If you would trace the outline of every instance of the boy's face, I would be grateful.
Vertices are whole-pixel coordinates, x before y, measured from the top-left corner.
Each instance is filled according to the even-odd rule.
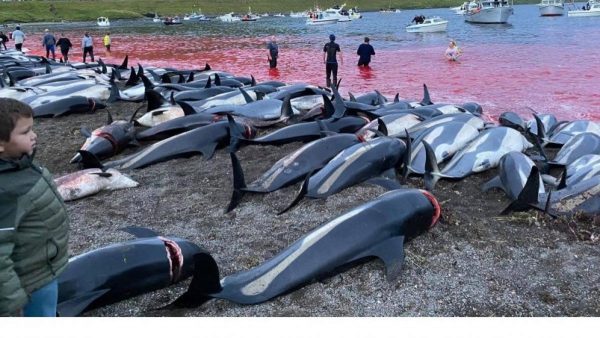
[[[36,145],[37,136],[33,131],[33,118],[31,117],[26,118],[22,117],[17,120],[15,127],[11,133],[9,142],[4,141],[0,141],[0,158],[7,159],[19,159],[25,154],[32,155]]]

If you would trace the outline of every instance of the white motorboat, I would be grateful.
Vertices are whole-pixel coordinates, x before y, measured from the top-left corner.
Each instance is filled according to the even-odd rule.
[[[469,9],[473,10],[477,8],[477,3],[473,1],[466,1],[468,2],[464,2],[461,6],[452,8],[458,16],[459,15],[464,15]]]
[[[447,30],[448,21],[443,19],[438,16],[432,16],[434,17],[425,18],[424,23],[412,24],[406,26],[406,31],[412,33],[421,33],[438,32],[442,32]]]
[[[176,17],[168,17],[163,20],[163,24],[166,25],[177,25],[182,24],[182,22],[179,16],[174,16]]]
[[[232,12],[228,13],[218,17],[218,19],[222,21],[223,22],[234,22],[241,21],[241,17],[235,15],[233,14],[235,13]]]
[[[285,17],[285,15],[281,13],[276,13],[278,14],[274,14],[273,17]]]
[[[506,23],[510,15],[514,13],[512,5],[512,0],[476,0],[477,7],[474,10],[469,7],[464,16],[466,22],[477,23]]]
[[[340,22],[344,22],[351,21],[357,16],[355,15],[351,17],[349,12],[343,8],[347,5],[345,3],[340,6],[334,6],[323,11],[323,16],[329,18],[335,18]],[[358,18],[362,17],[358,13]]]
[[[106,27],[110,26],[110,22],[108,18],[106,17],[98,17],[97,20],[97,25],[101,27]]]
[[[537,5],[539,9],[540,16],[562,16],[564,13],[564,4],[563,0],[541,0],[541,2]]]
[[[571,17],[585,17],[600,16],[600,2],[595,2],[590,1],[583,7],[586,9],[568,11],[568,16]]]
[[[316,12],[318,13],[314,13],[310,14],[309,18],[306,19],[306,24],[309,25],[317,25],[334,24],[338,22],[338,18],[334,17],[330,17],[324,16],[323,12]]]
[[[188,21],[209,21],[210,19],[205,16],[202,12],[196,13],[198,12],[191,12],[193,13],[184,16],[183,19],[183,20]]]
[[[288,15],[292,18],[308,18],[309,16],[308,10],[303,12],[290,12],[290,15]]]
[[[252,21],[256,21],[261,18],[259,17],[261,16],[256,15],[251,12],[251,7],[249,7],[248,11],[249,12],[241,17],[241,21],[247,21],[245,22]]]
[[[153,22],[157,23],[161,23],[163,21],[157,14],[156,12],[155,15],[153,18]]]

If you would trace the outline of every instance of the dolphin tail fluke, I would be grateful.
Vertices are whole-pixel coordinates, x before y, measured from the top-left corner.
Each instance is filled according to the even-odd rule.
[[[312,170],[311,172],[307,174],[306,178],[303,183],[299,192],[296,197],[286,208],[279,212],[278,211],[278,215],[280,215],[286,212],[291,209],[295,206],[303,199],[306,194],[308,190],[309,180],[313,173]]]
[[[233,183],[234,187],[229,205],[225,211],[227,213],[233,210],[241,201],[245,193],[243,189],[247,187],[246,186],[243,170],[239,161],[235,153],[231,152],[230,155],[232,164],[233,178]]]
[[[419,103],[424,106],[428,105],[432,105],[433,103],[431,100],[429,92],[427,87],[426,84],[423,84],[423,88],[424,92],[422,101]]]
[[[187,291],[173,302],[171,306],[178,308],[188,308],[200,306],[212,298],[210,295],[221,291],[222,287],[220,283],[219,269],[213,257],[207,253],[201,253],[194,255],[194,272],[192,280]]]
[[[426,158],[425,167],[424,180],[425,186],[428,191],[433,191],[436,184],[440,177],[440,172],[439,168],[437,164],[437,159],[433,150],[430,145],[426,142],[422,140],[426,153]]]

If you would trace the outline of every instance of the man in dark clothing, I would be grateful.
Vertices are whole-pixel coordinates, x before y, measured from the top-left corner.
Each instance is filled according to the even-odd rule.
[[[337,86],[337,78],[338,64],[336,54],[339,51],[340,61],[343,65],[343,56],[341,52],[340,47],[335,41],[335,35],[331,34],[329,37],[331,42],[326,43],[323,49],[323,60],[326,65],[326,86],[331,88],[331,77],[333,74],[333,83]]]
[[[269,41],[267,45],[268,51],[268,59],[270,66],[272,69],[277,67],[278,49],[277,43],[276,42],[274,36],[271,36]]]
[[[45,47],[46,53],[46,58],[49,58],[50,53],[52,53],[52,59],[55,60],[55,48],[56,40],[53,34],[50,33],[48,29],[45,29],[45,33],[42,39],[42,46]]]
[[[61,38],[57,41],[56,45],[60,47],[61,53],[63,57],[63,60],[65,63],[68,62],[68,55],[69,51],[72,46],[72,44],[69,39],[64,36],[64,33],[61,33]]]
[[[6,43],[9,39],[7,35],[5,35],[1,30],[0,33],[0,43],[3,47],[4,45],[4,49],[7,50]]]
[[[369,43],[370,39],[367,37],[364,38],[364,43],[363,43],[359,46],[357,51],[357,55],[359,55],[358,66],[363,66],[368,67],[371,60],[371,56],[376,54],[375,53],[374,49]]]

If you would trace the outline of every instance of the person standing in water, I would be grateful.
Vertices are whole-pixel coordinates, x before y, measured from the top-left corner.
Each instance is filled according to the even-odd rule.
[[[271,69],[276,68],[277,68],[278,50],[278,46],[275,40],[275,36],[271,36],[268,43],[267,44],[268,54],[268,58],[269,64]]]
[[[15,49],[18,51],[22,51],[22,47],[25,39],[25,35],[21,30],[20,26],[16,25],[16,30],[12,32],[12,39],[14,40],[15,44]]]
[[[459,48],[454,40],[450,40],[449,46],[448,47],[445,52],[445,55],[448,60],[453,61],[457,61],[458,59],[462,54],[462,50]]]
[[[327,43],[326,43],[323,49],[323,61],[326,65],[326,86],[331,88],[331,79],[333,76],[333,83],[337,86],[337,81],[338,63],[336,55],[339,51],[340,63],[343,64],[343,56],[339,45],[335,41],[336,38],[334,34],[330,34],[329,39],[331,40]]]
[[[45,33],[42,39],[42,46],[45,47],[46,53],[46,58],[49,58],[50,53],[52,53],[52,59],[55,60],[55,48],[56,40],[53,34],[48,31],[50,30],[46,29],[45,28]]]
[[[67,63],[69,58],[68,59],[68,54],[70,49],[72,46],[72,44],[69,39],[64,36],[64,33],[61,33],[61,37],[60,38],[57,42],[56,44],[60,49],[63,59],[64,62]]]
[[[370,45],[370,41],[369,37],[365,37],[364,39],[364,43],[363,43],[359,46],[357,51],[357,55],[359,55],[358,66],[363,66],[368,67],[371,60],[371,56],[376,54],[375,53],[374,48]]]
[[[107,32],[103,39],[103,43],[105,47],[108,54],[110,54],[111,50],[110,49],[111,45],[111,41],[110,32]]]
[[[92,62],[94,62],[93,43],[92,37],[90,36],[88,32],[85,32],[84,36],[82,40],[83,57],[83,61],[85,64],[86,60],[87,54],[89,54]]]
[[[0,31],[0,45],[4,47],[5,50],[7,50],[6,43],[9,39],[7,35],[5,35],[3,31]]]

